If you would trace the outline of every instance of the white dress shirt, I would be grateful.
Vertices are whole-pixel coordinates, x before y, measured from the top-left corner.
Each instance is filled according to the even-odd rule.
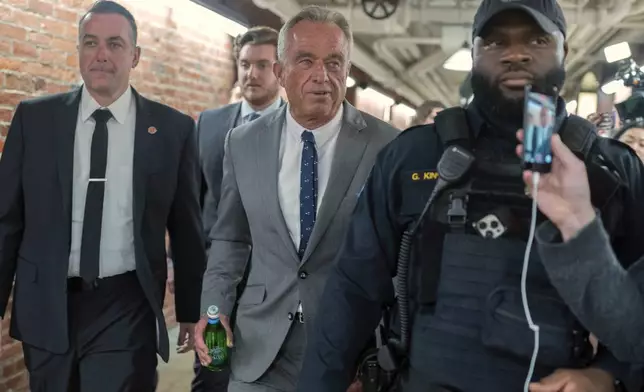
[[[244,99],[242,99],[240,112],[237,121],[236,126],[244,125],[247,121],[248,116],[256,112],[260,117],[264,115],[268,114],[279,108],[282,102],[282,98],[278,96],[276,100],[265,108],[258,111],[253,109],[248,102]]]
[[[75,134],[73,174],[73,185],[71,247],[68,272],[68,276],[80,276],[80,255],[86,195],[89,181],[92,139],[95,123],[92,115],[96,109],[109,109],[113,117],[108,121],[108,148],[100,252],[100,262],[99,277],[106,277],[121,274],[135,269],[134,237],[133,232],[133,163],[136,114],[136,104],[130,87],[116,101],[106,108],[100,106],[83,86]]]
[[[303,143],[301,137],[304,131],[310,131],[314,134],[318,160],[317,169],[318,184],[316,208],[318,212],[321,205],[330,176],[332,162],[338,135],[342,126],[343,106],[341,106],[336,115],[330,122],[316,129],[309,130],[298,124],[292,116],[288,107],[286,111],[286,119],[281,138],[279,156],[278,192],[280,205],[285,222],[295,248],[299,249],[300,237],[300,173]],[[302,312],[301,303],[297,311]]]

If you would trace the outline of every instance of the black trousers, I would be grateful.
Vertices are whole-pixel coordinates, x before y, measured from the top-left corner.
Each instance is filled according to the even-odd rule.
[[[31,392],[154,392],[157,361],[157,352],[156,320],[151,307],[144,295],[135,273],[128,273],[99,280],[96,286],[90,286],[75,278],[68,280],[68,307],[70,348],[64,355],[54,354],[29,345],[23,344],[25,362],[29,375]],[[41,320],[44,329],[47,320]]]
[[[194,372],[195,376],[191,385],[191,392],[227,392],[230,374],[230,368],[217,372],[211,371],[201,366],[198,356],[195,354]]]

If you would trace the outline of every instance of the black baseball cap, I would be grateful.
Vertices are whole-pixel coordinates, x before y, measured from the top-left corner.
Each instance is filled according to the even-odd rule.
[[[511,10],[520,10],[525,12],[530,15],[543,30],[548,33],[559,31],[566,37],[566,21],[563,11],[556,0],[483,0],[474,17],[472,36],[473,38],[479,36],[486,25],[493,17],[504,11]]]

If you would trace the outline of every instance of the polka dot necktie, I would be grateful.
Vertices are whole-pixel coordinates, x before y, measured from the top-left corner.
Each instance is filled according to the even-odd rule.
[[[260,114],[256,113],[258,112],[254,112],[245,116],[245,120],[244,123],[248,123],[255,120],[256,119],[260,117]]]
[[[303,144],[300,174],[300,242],[298,252],[300,259],[302,259],[309,241],[316,219],[317,195],[317,185],[318,181],[317,172],[317,165],[318,161],[314,135],[309,131],[302,132],[302,140]]]

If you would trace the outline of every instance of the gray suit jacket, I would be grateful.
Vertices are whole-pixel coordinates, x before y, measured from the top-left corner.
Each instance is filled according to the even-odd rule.
[[[241,110],[241,101],[218,108],[205,111],[199,116],[196,135],[198,144],[200,165],[202,173],[201,186],[201,200],[204,231],[207,237],[217,218],[217,213],[222,175],[222,167],[224,152],[224,144],[227,133],[234,127]]]
[[[200,165],[202,170],[201,189],[201,202],[203,210],[203,223],[205,235],[209,246],[208,236],[217,219],[217,211],[219,203],[220,191],[223,172],[222,168],[224,153],[224,144],[227,133],[234,128],[241,113],[241,101],[218,108],[204,111],[199,117],[197,124],[197,131]],[[282,106],[284,101],[278,97]]]
[[[395,128],[367,114],[360,112],[345,101],[342,127],[338,137],[330,178],[306,252],[301,262],[288,232],[278,199],[278,164],[280,140],[288,106],[231,131],[226,140],[223,173],[218,218],[210,235],[212,246],[203,285],[202,310],[213,304],[219,306],[222,313],[230,315],[236,302],[235,346],[231,365],[236,379],[247,382],[254,382],[268,369],[283,343],[292,322],[287,315],[296,312],[300,300],[304,310],[305,322],[309,324],[314,319],[318,301],[322,293],[328,273],[339,250],[358,196],[379,151],[399,133]],[[236,299],[236,288],[243,276],[248,267],[248,280],[240,298]],[[252,246],[252,256],[248,258]]]

